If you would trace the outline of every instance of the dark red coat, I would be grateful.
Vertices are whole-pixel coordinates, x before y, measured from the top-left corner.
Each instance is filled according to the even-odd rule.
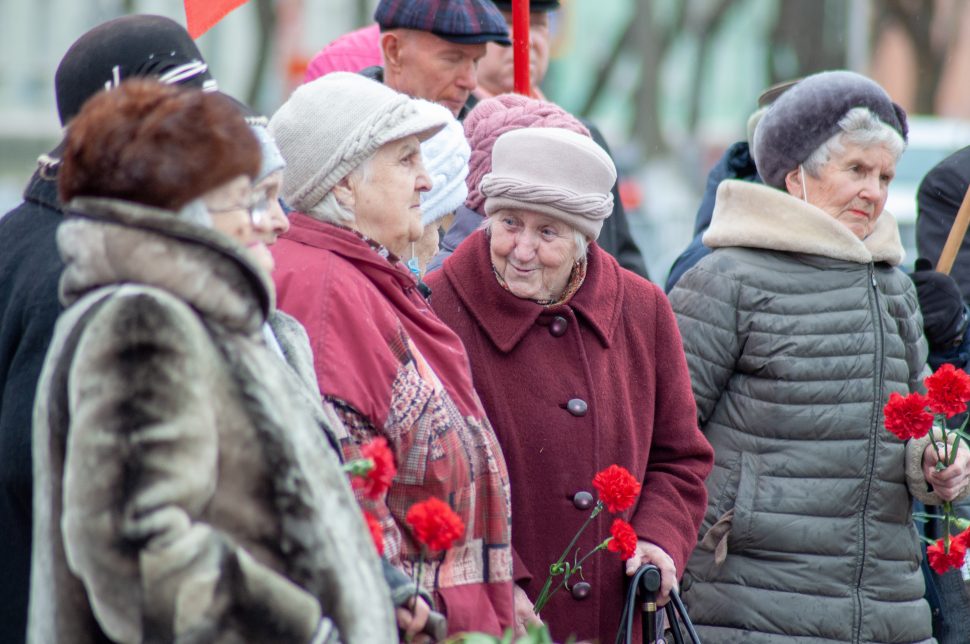
[[[706,505],[705,479],[712,466],[713,451],[697,427],[695,405],[676,321],[664,294],[651,283],[619,267],[616,261],[594,244],[589,247],[588,271],[583,285],[566,305],[544,307],[510,294],[499,285],[492,272],[487,239],[481,230],[469,237],[429,280],[432,308],[461,336],[470,357],[474,382],[506,456],[512,489],[512,542],[524,567],[515,574],[534,601],[545,580],[549,566],[561,553],[590,512],[579,510],[573,500],[578,491],[593,491],[591,481],[596,472],[614,463],[624,466],[644,482],[639,503],[624,514],[642,539],[656,543],[671,555],[680,574],[694,545]],[[614,553],[600,552],[583,565],[583,573],[593,592],[581,601],[563,589],[541,613],[558,642],[574,632],[579,638],[612,641],[618,625],[625,586],[624,563]],[[587,530],[579,544],[580,556],[608,537],[612,518],[605,511]]]

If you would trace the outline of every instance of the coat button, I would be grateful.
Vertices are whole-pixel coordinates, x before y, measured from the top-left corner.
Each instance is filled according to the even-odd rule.
[[[588,410],[587,402],[579,398],[569,399],[567,403],[567,410],[573,415],[577,417],[585,416]]]
[[[588,582],[582,581],[575,584],[571,589],[571,593],[574,599],[579,600],[584,600],[591,594],[591,586]]]
[[[574,493],[572,500],[575,507],[580,510],[586,510],[592,507],[594,502],[594,498],[590,492],[584,490]]]
[[[561,316],[555,316],[550,325],[550,333],[555,337],[562,337],[566,332],[568,324],[567,319]]]

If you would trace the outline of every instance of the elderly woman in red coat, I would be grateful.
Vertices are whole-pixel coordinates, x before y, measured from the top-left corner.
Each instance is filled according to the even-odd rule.
[[[593,243],[612,208],[611,188],[617,173],[608,155],[588,137],[559,128],[527,128],[504,133],[494,143],[491,172],[481,180],[487,219],[429,279],[432,308],[461,337],[470,357],[474,381],[506,456],[511,484],[517,591],[535,601],[550,567],[586,519],[592,506],[591,481],[596,473],[612,464],[624,466],[643,482],[639,500],[620,516],[630,521],[639,539],[635,556],[626,562],[601,554],[583,564],[583,582],[553,596],[541,614],[558,642],[569,635],[608,642],[615,636],[622,607],[625,577],[643,563],[657,564],[663,574],[662,602],[680,574],[692,549],[706,503],[704,480],[712,465],[712,449],[697,428],[690,382],[675,319],[661,290],[625,269]],[[608,518],[594,521],[577,544],[581,556],[610,536]]]

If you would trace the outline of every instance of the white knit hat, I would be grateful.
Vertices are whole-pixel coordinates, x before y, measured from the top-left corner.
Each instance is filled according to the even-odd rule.
[[[611,192],[617,176],[615,165],[609,155],[590,138],[562,128],[522,128],[503,133],[495,142],[492,152],[492,170],[481,179],[480,190],[486,198],[484,204],[486,214],[490,215],[502,209],[517,209],[543,213],[562,221],[594,240],[598,237],[604,221],[613,211],[613,197]]]
[[[269,128],[286,162],[282,195],[287,204],[304,213],[319,203],[333,187],[385,144],[412,135],[423,141],[441,129],[447,122],[439,111],[431,109],[427,102],[412,99],[364,76],[343,72],[334,72],[300,86],[271,118]]]
[[[424,166],[432,180],[432,190],[421,194],[422,225],[427,226],[433,224],[448,214],[455,211],[466,199],[468,191],[465,181],[469,170],[468,164],[471,152],[470,147],[465,137],[463,127],[445,108],[435,105],[448,115],[448,123],[442,130],[422,143],[421,148]]]

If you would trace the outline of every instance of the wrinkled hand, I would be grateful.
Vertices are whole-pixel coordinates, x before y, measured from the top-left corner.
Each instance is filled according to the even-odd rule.
[[[535,614],[533,602],[528,597],[524,590],[517,585],[514,585],[513,596],[514,618],[514,634],[516,638],[523,636],[527,634],[527,627],[530,625],[541,625],[543,621]]]
[[[636,554],[626,561],[626,574],[631,577],[643,564],[652,564],[659,569],[661,576],[661,584],[657,601],[657,607],[663,606],[668,602],[671,589],[675,587],[677,578],[677,573],[674,562],[670,556],[662,549],[654,544],[643,540],[638,540]]]
[[[928,260],[921,258],[916,261],[915,270],[910,276],[916,288],[918,300],[924,322],[924,331],[929,344],[934,348],[948,347],[962,338],[968,322],[960,289],[952,277],[943,273],[936,272]]]
[[[937,471],[936,465],[939,461],[934,443],[929,443],[923,452],[923,471],[926,481],[932,486],[935,493],[945,501],[952,501],[964,488],[970,478],[970,452],[965,445],[961,443],[953,463],[942,470]]]
[[[430,612],[430,607],[424,598],[419,596],[411,598],[404,606],[396,608],[396,618],[399,631],[403,634],[402,641],[415,642],[415,643],[428,642],[432,640],[424,635],[419,635],[426,625]]]

